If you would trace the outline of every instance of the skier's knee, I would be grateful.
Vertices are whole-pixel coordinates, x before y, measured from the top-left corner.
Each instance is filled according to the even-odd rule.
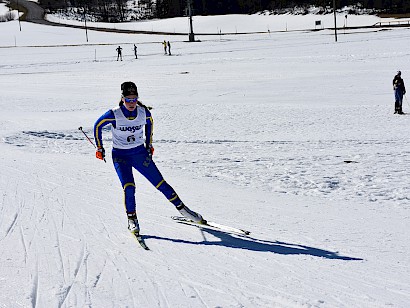
[[[133,183],[127,183],[123,186],[124,194],[129,195],[127,194],[131,194],[134,195],[135,193],[135,184]]]

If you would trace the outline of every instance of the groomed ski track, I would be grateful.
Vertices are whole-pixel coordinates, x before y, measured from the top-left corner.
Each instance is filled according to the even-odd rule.
[[[406,300],[403,282],[395,279],[390,267],[377,266],[377,276],[373,275],[377,261],[361,248],[363,239],[377,247],[377,230],[371,221],[360,219],[366,215],[364,209],[355,209],[354,226],[358,222],[364,226],[361,232],[346,233],[345,217],[351,217],[352,207],[347,204],[321,218],[322,209],[331,205],[320,204],[308,198],[276,197],[272,203],[271,194],[225,186],[222,192],[218,186],[193,179],[177,177],[177,173],[166,172],[182,195],[188,195],[189,202],[203,213],[228,224],[243,226],[253,231],[251,237],[236,236],[217,231],[203,230],[173,222],[170,217],[176,211],[142,179],[137,182],[140,224],[150,251],[143,250],[127,231],[125,216],[121,208],[121,193],[113,171],[98,161],[75,153],[43,155],[8,149],[1,156],[2,171],[0,185],[3,189],[2,196],[0,244],[0,258],[2,265],[0,302],[11,304],[6,306],[59,307],[312,307],[368,307],[372,301],[377,306],[397,291],[398,299]],[[85,141],[73,131],[69,133],[78,145]],[[313,222],[314,230],[307,228],[309,220]],[[377,216],[390,215],[382,209]],[[192,187],[202,187],[194,193],[190,192]],[[395,269],[400,270],[404,265],[396,264]],[[386,284],[398,290],[385,289]],[[250,215],[246,211],[260,213]],[[368,239],[374,234],[374,242]]]
[[[144,181],[139,182],[140,222],[151,251],[144,251],[127,231],[125,216],[119,205],[120,193],[113,172],[96,161],[90,160],[84,165],[84,157],[79,155],[48,155],[46,161],[41,155],[34,153],[29,156],[17,149],[1,159],[3,169],[0,185],[4,188],[0,239],[2,268],[14,274],[0,281],[2,288],[1,303],[19,303],[36,307],[216,307],[295,307],[313,303],[302,294],[296,295],[275,289],[275,284],[302,284],[304,291],[321,302],[321,287],[315,287],[329,282],[324,274],[335,264],[352,264],[332,278],[333,287],[349,294],[353,303],[358,304],[357,291],[349,288],[347,280],[358,279],[364,286],[375,287],[377,283],[360,273],[352,273],[350,268],[364,264],[360,256],[347,250],[339,254],[329,247],[313,246],[314,239],[305,238],[292,242],[271,214],[263,219],[275,222],[276,227],[257,224],[253,219],[237,221],[225,213],[215,218],[233,224],[241,224],[254,230],[255,237],[245,238],[209,230],[201,230],[173,222],[170,217],[175,211]],[[244,204],[268,202],[269,196],[244,193],[234,189],[221,195],[213,190],[217,188],[187,179],[174,183],[183,193],[193,186],[201,185],[202,189],[189,202],[200,205],[201,210],[206,213],[206,208],[221,204],[226,208],[244,208],[226,196],[242,194]],[[299,265],[289,262],[289,258],[305,260]],[[314,280],[306,284],[300,275],[309,276]],[[308,269],[302,265],[305,261],[312,265]],[[281,219],[296,224],[283,215]],[[212,202],[207,197],[211,192],[213,196]],[[78,142],[83,142],[78,134]]]

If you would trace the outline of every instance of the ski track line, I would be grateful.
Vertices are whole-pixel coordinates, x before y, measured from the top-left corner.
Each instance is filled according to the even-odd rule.
[[[186,267],[187,263],[180,261],[183,260],[190,259],[189,255],[184,254],[181,258],[168,260],[169,256],[165,259],[168,267],[178,269],[179,275],[178,281],[182,281],[187,285],[194,289],[199,295],[200,291],[195,286],[206,289],[210,290],[213,292],[217,292],[221,294],[227,294],[226,291],[230,289],[231,285],[224,284],[223,283],[221,287],[217,288],[214,283],[209,282],[203,283],[197,281],[199,280],[194,281],[188,273],[189,271]],[[205,237],[204,232],[200,232],[202,237]],[[199,297],[199,300],[203,302],[203,298]],[[172,279],[172,277],[166,276],[168,278]],[[215,272],[219,271],[214,268]],[[203,240],[207,241],[206,238]],[[185,292],[182,290],[183,294]]]
[[[152,284],[157,295],[158,300],[159,304],[159,307],[164,307],[164,305],[165,303],[166,307],[173,307],[170,304],[166,295],[162,290],[162,288],[156,281],[152,280],[151,279]]]
[[[19,204],[19,207],[16,209],[11,222],[10,222],[8,227],[6,228],[5,233],[2,239],[0,240],[3,240],[7,238],[13,231],[22,212],[22,210],[25,206],[25,202],[24,200],[20,200],[20,196],[19,193],[18,188],[17,186],[14,195],[14,202],[12,201],[15,204]],[[3,203],[2,212],[4,212],[5,198],[6,194],[4,194],[3,197]],[[4,220],[4,215],[0,215],[2,216],[2,225]],[[7,182],[10,183],[10,181]]]
[[[24,227],[20,226],[20,238],[23,245],[24,251],[24,262],[26,266],[27,264],[28,254],[26,242],[24,238],[24,235],[23,228]]]
[[[95,279],[93,283],[92,282],[92,287],[95,288],[96,288],[101,278],[101,276],[103,273],[107,263],[107,259],[105,257],[104,259],[104,263],[102,264],[102,268],[100,269],[98,274],[95,277]]]
[[[64,305],[68,297],[73,286],[76,282],[77,277],[79,272],[82,267],[83,266],[84,266],[86,271],[87,271],[87,259],[89,255],[88,251],[87,250],[87,245],[84,241],[83,247],[82,254],[80,258],[78,259],[75,270],[74,271],[74,276],[72,280],[72,281],[66,290],[64,295],[64,298],[62,299],[60,307]]]
[[[169,287],[161,285],[156,281],[164,281],[165,284],[168,281],[173,281],[174,283],[176,279],[181,287],[181,279],[186,282],[184,283],[192,288],[192,284],[186,283],[191,280],[182,278],[187,275],[186,273],[187,269],[168,260],[167,261],[167,256],[161,253],[160,256],[163,256],[154,260],[156,262],[160,262],[161,266],[168,268],[178,269],[178,278],[175,277],[175,271],[165,273],[160,271],[155,273],[155,275],[159,275],[163,277],[162,279],[158,279],[154,280],[150,277],[153,275],[152,271],[146,269],[152,267],[152,261],[143,259],[138,260],[138,271],[144,272],[144,276],[149,280],[153,290],[156,294],[157,306],[160,307],[173,307],[173,306],[168,298],[166,293],[162,290],[168,290]],[[180,289],[182,293],[186,295],[183,286]],[[159,251],[155,250],[156,254]]]
[[[140,270],[142,270],[149,281],[156,295],[157,306],[160,307],[172,307],[166,295],[162,290],[163,288],[159,285],[155,279],[151,278],[152,276],[144,266],[140,266]],[[150,266],[152,265],[148,262],[147,262]],[[168,277],[166,276],[166,278],[170,278]],[[163,276],[165,275],[160,274]],[[159,274],[161,273],[156,273]]]
[[[132,289],[133,289],[130,284],[130,278],[131,278],[128,274],[127,270],[125,270],[122,266],[125,264],[129,264],[129,261],[126,256],[125,256],[120,252],[119,251],[119,255],[114,257],[111,261],[112,262],[123,281],[125,281],[128,291],[127,289],[128,294],[132,296],[132,300],[135,307],[135,299],[133,295]],[[119,258],[120,257],[124,260],[120,260]],[[121,266],[118,265],[121,264]]]
[[[178,280],[189,286],[196,291],[199,296],[200,292],[198,288],[206,289],[212,293],[216,292],[226,297],[226,294],[238,303],[238,304],[242,305],[244,300],[248,301],[250,305],[251,303],[249,299],[251,295],[258,298],[263,298],[267,302],[273,303],[277,303],[277,295],[274,297],[267,295],[265,295],[259,292],[252,291],[248,288],[246,288],[246,295],[242,299],[238,299],[238,294],[241,294],[243,292],[243,288],[237,285],[233,285],[229,282],[223,282],[223,279],[217,279],[213,276],[208,278],[204,277],[201,281],[195,280],[189,275],[187,269],[183,266],[187,264],[185,263],[179,264],[181,263],[176,262],[181,259],[177,260],[166,262],[174,267],[177,267],[180,274]],[[225,267],[221,266],[219,271],[218,267],[213,268],[213,273],[224,272]],[[266,294],[271,294],[273,291],[278,292],[269,288],[268,288]],[[256,283],[253,283],[258,287],[255,289],[259,289],[262,287],[267,287]],[[281,293],[290,299],[291,298],[290,294],[282,292]],[[243,280],[247,284],[251,282],[247,280]],[[198,300],[205,301],[201,296]],[[190,257],[186,255],[183,259],[187,259]]]
[[[126,256],[120,251],[115,252],[110,250],[106,252],[109,257],[109,262],[111,263],[121,279],[127,286],[127,292],[128,292],[127,296],[128,300],[132,295],[132,301],[135,307],[139,306],[136,302],[136,300],[145,301],[145,305],[140,305],[140,306],[144,307],[145,306],[149,307],[150,303],[146,299],[145,297],[139,298],[137,294],[134,293],[138,291],[133,292],[134,289],[130,281],[135,279],[128,274],[131,273],[129,268],[127,269],[126,267],[132,267],[132,272],[136,270],[134,266],[136,264],[131,264]],[[143,276],[138,270],[138,279],[145,282],[145,278],[154,286],[154,281],[147,275],[147,271],[142,267],[138,269],[143,272]],[[145,285],[144,290],[147,290],[149,285],[146,282]],[[119,302],[120,298],[117,298],[116,301]]]
[[[11,233],[14,228],[14,225],[15,227],[17,221],[18,215],[19,214],[15,213],[12,221],[9,226],[6,230],[4,237],[1,239],[3,240]]]
[[[37,303],[39,294],[39,283],[38,264],[38,259],[36,259],[35,262],[35,270],[34,277],[32,277],[32,281],[31,300],[32,306],[33,308],[37,307]]]
[[[62,273],[62,278],[65,283],[66,281],[65,272],[63,256],[61,249],[60,233],[57,229],[56,222],[56,220],[54,216],[53,223],[55,230],[54,235],[55,233],[55,245],[57,248],[58,255],[59,257],[59,261],[58,263],[60,272]]]
[[[203,305],[208,308],[209,307],[205,302],[200,293],[195,287],[191,288],[194,290],[197,295],[196,299],[197,297]]]
[[[90,276],[89,272],[89,260],[93,255],[93,249],[90,251],[88,247],[89,243],[94,238],[95,232],[92,238],[90,238],[83,233],[85,232],[81,232],[76,234],[82,237],[80,241],[83,243],[82,255],[78,258],[77,265],[74,271],[74,276],[68,289],[66,290],[65,297],[61,305],[62,306],[64,305],[72,292],[71,291],[75,284],[79,282],[78,276],[82,269],[85,276],[83,281],[84,295],[84,301],[88,301],[90,308],[92,305],[92,289],[95,289],[100,280],[102,274],[107,262],[105,258],[101,269],[99,271],[91,285],[91,291],[87,282]],[[72,220],[70,216],[63,207],[64,216],[71,221],[73,221],[75,230],[82,230],[82,227],[77,224],[79,223],[75,220]],[[78,238],[73,238],[76,240]]]

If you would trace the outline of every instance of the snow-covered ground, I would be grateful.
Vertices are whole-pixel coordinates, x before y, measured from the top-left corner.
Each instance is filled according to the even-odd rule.
[[[118,34],[89,31],[87,44],[84,30],[36,25],[23,22],[21,33],[17,21],[0,24],[0,265],[0,307],[408,307],[410,302],[409,192],[410,146],[408,142],[409,116],[395,116],[391,81],[396,71],[401,68],[405,82],[410,75],[409,29],[340,31],[336,44],[332,31],[275,33],[205,37],[196,43],[185,43],[186,37]],[[119,101],[121,81],[135,80],[143,103],[153,106],[155,159],[164,176],[188,205],[210,220],[251,230],[251,237],[238,236],[177,224],[169,218],[177,213],[162,195],[136,173],[138,210],[141,227],[151,251],[143,251],[127,232],[122,190],[108,155],[107,164],[94,158],[94,150],[78,129],[81,125],[91,136],[93,121]],[[164,56],[161,43],[164,39],[171,40],[173,56]],[[124,61],[115,61],[117,44],[123,47]],[[138,45],[139,60],[133,59],[133,43]],[[105,143],[110,149],[111,134],[105,132]],[[410,112],[409,101],[405,98],[403,111]]]
[[[215,34],[261,32],[268,32],[330,28],[334,27],[334,14],[328,14],[323,15],[315,14],[308,14],[303,16],[288,14],[278,15],[258,14],[252,15],[230,15],[208,16],[194,16],[193,27],[196,34]],[[151,31],[177,33],[184,33],[189,31],[189,23],[187,17],[178,17],[170,19],[164,19],[144,20],[136,22],[120,23],[115,24],[98,22],[92,23],[93,26],[101,28],[111,28],[144,31]],[[381,18],[375,15],[356,15],[340,12],[336,19],[337,27],[346,27],[369,26],[373,25],[379,22],[385,22],[394,21],[394,18]],[[84,22],[72,20],[68,20],[56,14],[48,14],[45,19],[58,23],[76,25],[84,25]],[[320,21],[320,25],[316,25],[316,21]]]

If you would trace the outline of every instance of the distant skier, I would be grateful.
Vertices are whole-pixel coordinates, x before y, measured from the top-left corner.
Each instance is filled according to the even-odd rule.
[[[105,159],[105,152],[102,140],[102,128],[111,123],[112,141],[112,158],[114,166],[123,188],[124,192],[124,199],[125,207],[128,219],[128,229],[135,234],[139,234],[139,225],[136,212],[135,189],[135,185],[132,168],[134,168],[140,173],[166,197],[176,208],[183,216],[190,220],[201,223],[205,222],[201,215],[191,210],[185,205],[172,187],[166,182],[152,159],[154,149],[152,145],[153,125],[153,120],[149,109],[138,100],[138,93],[136,85],[130,81],[122,83],[121,88],[122,94],[119,106],[109,110],[96,121],[94,127],[94,136],[97,147],[96,158],[101,159]]]
[[[163,44],[164,52],[165,56],[167,53],[167,43],[165,39],[162,43]]]
[[[137,52],[137,47],[134,43],[134,48],[133,46],[134,50],[134,54],[136,59],[138,59]]]
[[[119,59],[120,58],[122,62],[122,49],[119,45],[116,49],[117,53],[117,62]]]
[[[397,73],[394,77],[393,82],[393,86],[395,97],[395,114],[404,114],[402,110],[402,105],[403,97],[406,93],[404,82],[402,78],[401,77],[401,71],[397,71]]]
[[[167,42],[168,50],[168,54],[171,55],[171,45],[169,41]]]

